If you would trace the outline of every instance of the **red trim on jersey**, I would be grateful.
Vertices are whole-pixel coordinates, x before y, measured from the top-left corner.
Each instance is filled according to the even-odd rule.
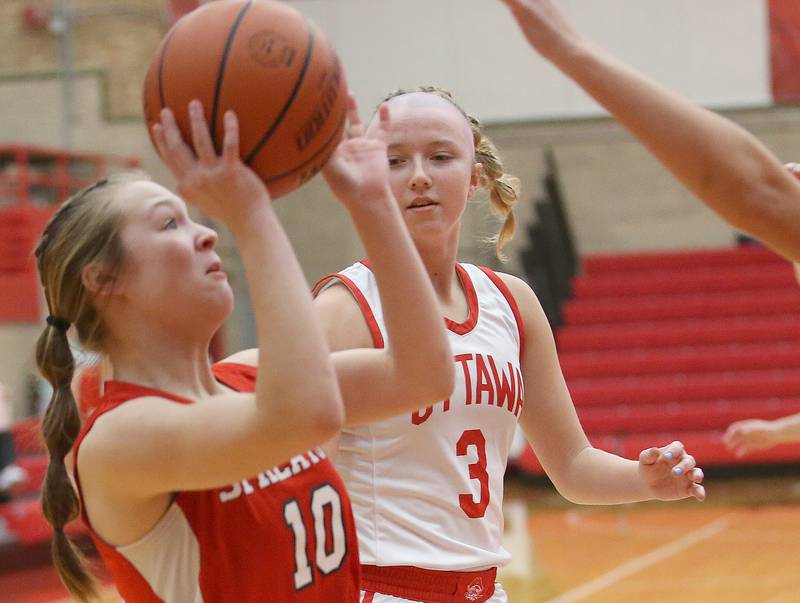
[[[494,593],[497,568],[493,568],[479,572],[466,572],[431,570],[410,566],[384,566],[362,565],[362,590],[368,593],[375,593],[431,603],[482,603],[491,598]]]
[[[459,335],[465,335],[474,329],[478,321],[479,307],[477,295],[473,283],[466,270],[460,264],[456,264],[455,267],[457,275],[465,293],[468,305],[468,317],[463,323],[457,323],[447,318],[444,319],[449,330]]]
[[[478,321],[479,307],[477,295],[471,279],[467,271],[458,262],[455,266],[455,270],[466,296],[468,307],[468,315],[466,320],[460,323],[455,322],[445,316],[444,318],[447,328],[454,333],[460,335],[464,335],[472,331],[475,327]],[[369,259],[365,259],[359,262],[372,271]]]
[[[518,329],[520,342],[520,360],[523,356],[525,346],[524,325],[518,306],[514,297],[507,285],[494,271],[486,267],[478,266],[479,269],[485,273],[505,297],[511,309],[516,321]]]
[[[212,371],[217,381],[237,391],[254,391],[256,379],[258,371],[257,367],[251,365],[228,362],[215,363],[212,367]]]
[[[364,597],[361,602],[362,603],[373,603],[374,599],[376,593],[372,592],[366,592],[364,593]]]
[[[346,276],[337,273],[320,279],[314,287],[312,291],[313,296],[316,297],[325,285],[336,279],[340,280],[348,289],[356,300],[369,329],[373,342],[374,347],[380,349],[385,347],[384,339],[374,315],[365,296],[354,282]]]

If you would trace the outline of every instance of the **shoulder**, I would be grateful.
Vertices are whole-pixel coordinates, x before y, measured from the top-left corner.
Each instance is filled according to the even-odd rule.
[[[74,460],[77,464],[81,474],[109,471],[115,472],[116,461],[157,437],[164,425],[163,414],[178,406],[185,406],[168,399],[157,396],[143,396],[128,401],[98,417],[91,425],[80,444],[79,452]]]
[[[517,305],[526,333],[534,335],[544,332],[551,332],[549,324],[536,294],[526,281],[516,276],[505,273],[496,272],[496,274],[500,280],[507,288]]]
[[[344,349],[367,347],[373,347],[373,338],[367,322],[371,318],[372,310],[368,305],[366,301],[357,299],[352,291],[342,281],[337,281],[321,291],[314,300],[314,306],[321,321],[329,343],[333,351]]]
[[[525,280],[510,274],[499,272],[493,273],[498,277],[499,281],[506,287],[508,292],[519,307],[520,311],[524,316],[529,312],[541,311],[541,305],[535,293]]]

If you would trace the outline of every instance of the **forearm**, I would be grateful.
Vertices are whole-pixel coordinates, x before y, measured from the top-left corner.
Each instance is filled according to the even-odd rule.
[[[774,423],[776,427],[776,443],[783,443],[800,442],[800,413],[774,420]]]
[[[351,216],[363,243],[378,285],[386,327],[391,344],[388,350],[392,357],[392,370],[407,384],[416,384],[422,388],[430,387],[429,397],[442,398],[451,394],[453,366],[452,356],[432,286],[393,197],[387,190],[387,197],[351,211]]]
[[[304,417],[321,417],[324,423],[327,416],[341,421],[342,411],[330,356],[319,321],[313,308],[308,286],[290,243],[268,200],[263,209],[253,214],[249,220],[234,231],[245,271],[255,318],[259,352],[258,361],[257,399],[259,405],[267,406],[290,426],[294,420],[302,421]]]
[[[800,217],[800,188],[773,155],[748,132],[731,122],[692,103],[644,77],[584,40],[570,40],[552,50],[547,58],[583,88],[651,151],[687,188],[732,225],[757,237],[791,259],[800,259],[800,226],[787,222],[789,217]]]
[[[639,463],[589,446],[576,454],[570,462],[563,478],[556,484],[561,494],[573,503],[582,504],[604,505],[644,501],[653,498],[639,472]]]

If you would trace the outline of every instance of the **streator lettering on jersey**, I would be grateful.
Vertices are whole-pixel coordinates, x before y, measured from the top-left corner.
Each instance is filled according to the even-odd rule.
[[[263,489],[283,481],[308,469],[327,457],[321,447],[314,450],[310,450],[303,454],[292,457],[289,462],[272,468],[260,473],[256,476],[258,489]],[[236,499],[241,496],[253,494],[256,490],[250,480],[245,479],[232,485],[230,489],[219,493],[220,502],[225,503]]]

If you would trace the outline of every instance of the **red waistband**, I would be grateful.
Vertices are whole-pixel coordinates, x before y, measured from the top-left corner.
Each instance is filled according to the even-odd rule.
[[[372,592],[414,600],[423,600],[427,603],[482,603],[488,600],[494,593],[497,568],[476,572],[464,572],[431,570],[409,566],[384,566],[362,565],[361,589],[368,593]]]

